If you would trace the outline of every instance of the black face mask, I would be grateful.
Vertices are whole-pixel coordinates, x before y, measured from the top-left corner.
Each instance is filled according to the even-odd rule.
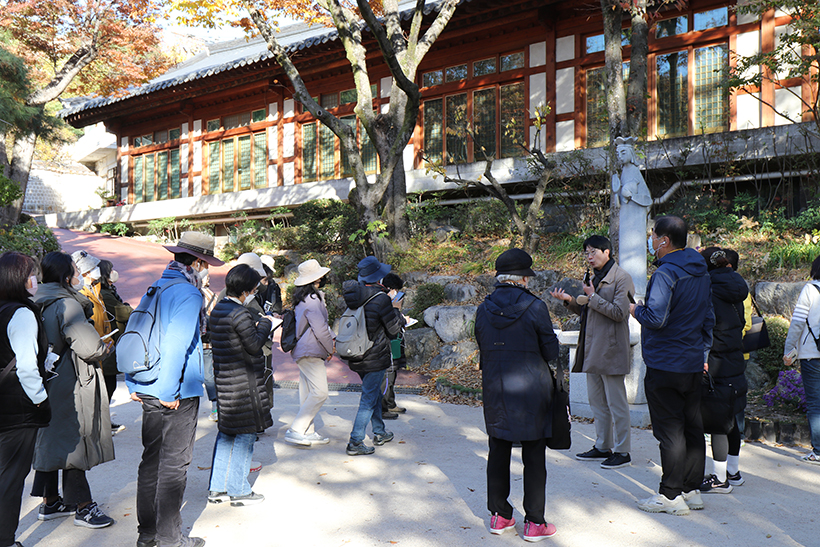
[[[324,287],[327,283],[327,278],[323,276],[319,281],[319,285],[318,285],[320,289]]]

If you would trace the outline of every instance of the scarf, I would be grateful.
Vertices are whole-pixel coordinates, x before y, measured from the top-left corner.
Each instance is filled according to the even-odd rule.
[[[166,269],[179,272],[183,274],[188,282],[195,286],[198,290],[202,291],[202,282],[198,272],[191,267],[183,264],[174,260],[171,260]],[[203,297],[203,303],[200,312],[200,335],[204,335],[207,331],[207,326],[206,303]]]
[[[608,273],[611,269],[614,264],[614,259],[610,258],[608,262],[599,270],[594,270],[593,283],[593,287],[597,290],[598,287],[601,281]]]

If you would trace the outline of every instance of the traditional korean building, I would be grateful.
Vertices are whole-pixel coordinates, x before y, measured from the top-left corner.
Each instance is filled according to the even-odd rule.
[[[261,39],[241,39],[216,45],[124,97],[100,98],[67,108],[63,117],[76,128],[103,122],[117,140],[115,188],[127,205],[56,216],[51,222],[62,226],[121,221],[143,224],[153,219],[174,216],[219,223],[238,211],[263,218],[272,207],[296,205],[319,197],[345,199],[354,185],[335,136],[294,101],[290,84]],[[476,142],[495,154],[494,172],[502,183],[522,183],[531,178],[517,140],[532,146],[536,137],[534,113],[540,104],[552,107],[538,139],[545,152],[584,150],[596,161],[604,161],[600,148],[608,141],[604,70],[604,38],[599,3],[559,0],[463,0],[445,31],[425,58],[417,76],[423,99],[416,130],[403,155],[409,192],[455,188],[426,172],[425,160],[442,160],[453,169],[480,175],[484,163],[476,163]],[[761,20],[736,14],[731,0],[690,0],[684,9],[669,9],[658,15],[650,30],[646,116],[647,169],[670,167],[681,149],[687,148],[683,163],[710,161],[692,150],[708,150],[718,135],[738,158],[759,158],[777,153],[778,144],[795,136],[804,113],[801,100],[816,92],[799,79],[764,85],[753,93],[726,93],[722,83],[736,51],[743,56],[773,48],[790,19],[787,14],[772,12]],[[354,126],[356,95],[350,70],[335,29],[298,26],[283,29],[278,38],[286,45],[312,94],[324,108]],[[376,110],[387,107],[392,79],[373,40],[368,61]],[[378,158],[365,133],[359,128],[360,145],[369,174],[378,172]],[[452,134],[465,122],[472,124],[477,142]],[[628,71],[630,47],[624,39],[624,71]],[[429,5],[428,20],[432,20],[436,4]],[[789,112],[792,122],[775,112]]]

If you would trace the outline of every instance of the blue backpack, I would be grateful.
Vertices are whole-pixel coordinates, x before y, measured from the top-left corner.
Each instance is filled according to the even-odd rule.
[[[183,279],[176,279],[166,283],[160,287],[156,283],[149,287],[138,306],[131,314],[125,327],[125,331],[120,337],[116,345],[116,358],[118,370],[128,375],[136,382],[145,384],[155,381],[159,374],[160,346],[162,335],[159,318],[160,309],[159,304],[161,294],[170,287],[187,281]]]

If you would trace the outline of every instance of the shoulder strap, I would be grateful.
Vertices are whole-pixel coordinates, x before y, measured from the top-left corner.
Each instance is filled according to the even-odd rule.
[[[808,320],[808,315],[807,313],[806,324],[809,331],[809,332],[816,344],[818,343],[818,337],[814,335]],[[820,287],[810,282],[808,284],[812,286],[819,292],[820,292]]]
[[[14,367],[16,366],[16,357],[15,355],[1,372],[0,370],[0,386],[4,382],[6,378]],[[7,302],[0,306],[0,314],[7,309],[13,306],[15,304],[12,302]]]

